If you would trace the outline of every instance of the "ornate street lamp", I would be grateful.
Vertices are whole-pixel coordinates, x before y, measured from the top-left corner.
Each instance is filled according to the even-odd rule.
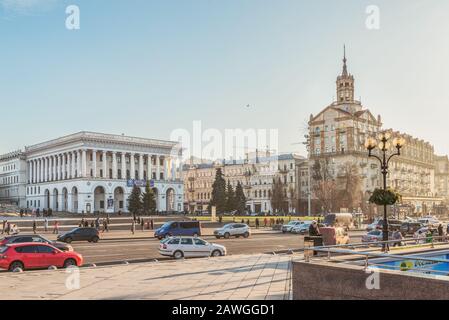
[[[380,163],[381,167],[380,169],[383,176],[383,189],[386,193],[387,189],[387,175],[389,172],[389,163],[391,159],[395,156],[400,156],[402,147],[405,145],[405,139],[401,137],[396,137],[390,142],[392,137],[390,132],[382,132],[378,134],[377,139],[373,138],[368,138],[365,143],[365,146],[368,151],[368,156],[378,159]],[[388,246],[387,242],[389,239],[388,229],[387,204],[384,203],[383,237],[384,244],[383,245],[383,251],[388,251]],[[396,152],[388,156],[388,152],[392,145],[396,150]],[[373,150],[377,147],[380,152],[380,156],[373,154]]]

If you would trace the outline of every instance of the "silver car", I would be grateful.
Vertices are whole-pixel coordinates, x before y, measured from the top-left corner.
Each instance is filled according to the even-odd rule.
[[[246,224],[240,223],[230,223],[228,224],[227,224],[221,228],[215,230],[214,232],[214,236],[218,239],[223,238],[228,239],[232,236],[233,237],[237,237],[237,238],[241,236],[245,238],[247,238],[251,235],[251,231],[250,227]]]
[[[298,221],[294,220],[296,221],[290,221],[289,223],[282,226],[281,231],[284,233],[291,232],[294,227],[303,224],[303,222],[302,221]]]

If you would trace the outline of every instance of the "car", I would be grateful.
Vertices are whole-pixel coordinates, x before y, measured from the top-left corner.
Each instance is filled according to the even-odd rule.
[[[97,243],[100,239],[99,235],[99,231],[95,228],[85,227],[87,228],[81,227],[80,228],[76,228],[64,234],[60,235],[58,235],[57,240],[62,242],[69,243],[73,242],[74,241],[85,241]]]
[[[221,228],[214,230],[214,236],[218,239],[223,238],[228,239],[231,237],[237,237],[237,238],[241,236],[245,238],[247,238],[251,235],[251,231],[250,227],[246,224],[242,223],[230,223],[225,225]]]
[[[418,222],[405,222],[401,225],[400,229],[400,233],[401,232],[403,236],[410,235],[414,235],[416,231],[426,226],[422,223]]]
[[[168,238],[174,236],[197,236],[195,237],[201,236],[201,225],[199,221],[171,221],[165,223],[159,228],[155,230],[154,236],[160,240],[164,238]]]
[[[381,230],[376,230],[369,232],[365,235],[363,235],[361,240],[363,244],[364,243],[371,243],[382,242],[383,240],[383,231]],[[389,235],[388,237],[390,241],[393,240],[393,232],[391,231],[389,231]],[[390,245],[401,244],[401,243],[399,240],[396,244],[395,242],[390,243]]]
[[[378,230],[382,230],[383,228],[383,219],[378,219],[380,220],[377,220],[371,224],[367,226],[366,231],[370,232],[371,231]],[[402,226],[403,222],[399,220],[392,219],[388,219],[389,230],[390,229],[398,229]]]
[[[33,243],[46,243],[51,245],[57,248],[62,251],[73,251],[73,247],[70,245],[66,243],[55,241],[51,241],[40,235],[14,235],[12,236],[7,236],[0,240],[0,246],[3,246],[7,244],[20,243],[26,243],[24,242]]]
[[[291,229],[291,233],[303,235],[305,235],[309,233],[309,229],[311,224],[312,224],[312,221],[304,221],[303,223],[295,226]]]
[[[413,238],[416,239],[425,239],[429,231],[429,229],[432,234],[432,236],[438,236],[438,230],[432,227],[428,227],[426,226],[419,229],[414,233]]]
[[[46,243],[14,243],[0,246],[0,268],[6,270],[13,271],[19,268],[23,270],[32,269],[40,269],[47,268],[51,266],[55,266],[59,268],[65,268],[73,266],[82,266],[83,262],[83,256],[73,251],[62,251]]]
[[[426,217],[425,217],[418,219],[418,222],[430,227],[435,227],[435,228],[439,226],[440,222],[439,220],[434,217],[428,216]]]
[[[303,223],[302,221],[294,220],[295,221],[290,221],[289,223],[284,225],[281,227],[281,231],[284,233],[291,232],[292,228]]]
[[[225,247],[221,245],[210,243],[200,238],[196,237],[171,237],[160,242],[159,253],[164,256],[169,256],[178,259],[192,257],[212,257],[225,256],[227,252]]]

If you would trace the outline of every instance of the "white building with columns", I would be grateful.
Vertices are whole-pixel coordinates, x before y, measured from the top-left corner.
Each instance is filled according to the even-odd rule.
[[[143,192],[148,179],[156,195],[157,208],[158,212],[179,212],[183,210],[183,185],[181,171],[181,147],[175,142],[90,132],[81,132],[31,146],[25,148],[27,171],[26,198],[26,207],[32,209],[46,209],[50,208],[54,211],[81,213],[106,212],[111,213],[120,211],[127,212],[127,199],[134,185],[140,186]]]

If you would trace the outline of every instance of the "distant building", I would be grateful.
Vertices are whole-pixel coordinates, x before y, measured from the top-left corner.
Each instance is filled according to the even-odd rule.
[[[25,154],[21,151],[16,151],[4,155],[0,155],[0,204],[6,204],[21,207],[26,207],[26,202],[25,192],[26,188],[26,159]]]
[[[435,170],[435,184],[436,196],[444,198],[445,205],[449,205],[449,160],[448,156],[434,156]]]
[[[186,210],[190,212],[199,212],[207,210],[212,196],[212,188],[215,178],[216,170],[220,167],[224,175],[225,180],[230,182],[234,189],[240,181],[247,199],[246,203],[248,212],[263,213],[268,213],[273,212],[271,204],[271,195],[273,187],[274,179],[280,179],[284,186],[287,201],[285,204],[284,212],[298,212],[299,207],[300,185],[298,181],[298,169],[302,163],[306,162],[306,158],[293,154],[285,154],[277,156],[267,154],[268,156],[236,161],[221,161],[213,163],[199,164],[185,164],[183,167],[183,175],[185,195],[184,201]]]

